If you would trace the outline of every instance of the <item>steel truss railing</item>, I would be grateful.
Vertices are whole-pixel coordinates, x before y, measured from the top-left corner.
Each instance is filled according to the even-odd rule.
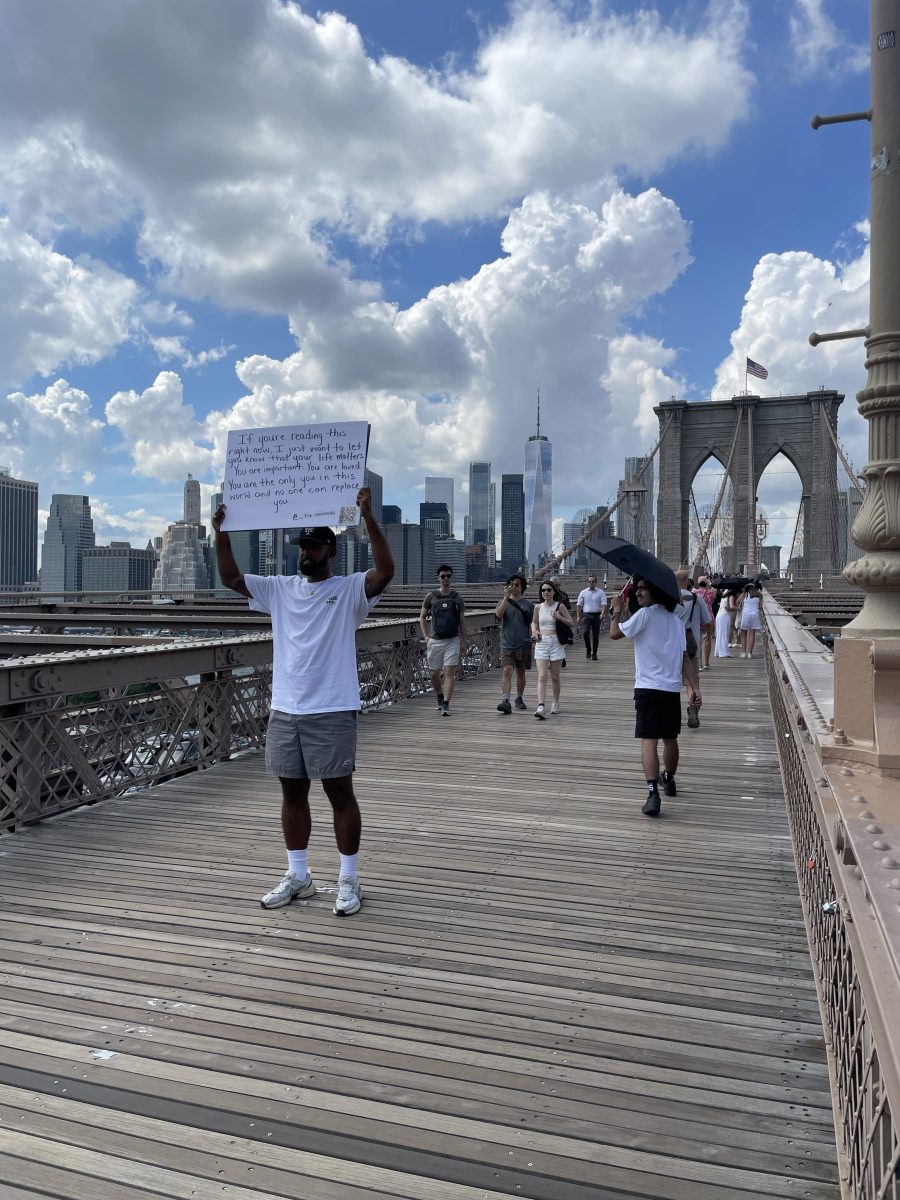
[[[115,650],[60,653],[0,664],[0,834],[69,809],[152,785],[263,745],[271,698],[272,640],[268,634]],[[430,682],[417,622],[405,621],[368,624],[357,632],[357,661],[363,712],[427,692]],[[493,613],[467,613],[468,646],[460,664],[458,679],[478,674],[499,666],[499,627]]]
[[[844,1194],[856,1200],[900,1200],[900,988],[896,952],[875,907],[874,890],[867,886],[864,872],[845,839],[845,828],[827,772],[842,769],[823,762],[820,738],[827,738],[831,713],[825,678],[830,669],[825,649],[808,633],[800,629],[771,596],[767,596],[767,665],[770,697],[799,883],[828,1050]]]

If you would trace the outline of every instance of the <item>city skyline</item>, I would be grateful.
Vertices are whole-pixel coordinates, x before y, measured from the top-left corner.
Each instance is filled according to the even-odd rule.
[[[868,107],[866,6],[827,0],[786,0],[778,6],[607,3],[479,0],[464,9],[396,0],[388,6],[341,0],[325,14],[304,3],[249,0],[227,10],[212,0],[177,7],[182,37],[171,37],[171,3],[127,5],[97,0],[45,22],[37,5],[0,10],[0,51],[11,117],[0,132],[0,339],[0,427],[13,476],[39,482],[42,523],[52,494],[89,494],[98,543],[158,537],[171,521],[186,472],[200,481],[204,509],[221,478],[226,430],[346,417],[371,421],[370,468],[390,482],[388,500],[416,513],[427,474],[456,481],[455,532],[460,533],[469,461],[491,461],[496,479],[519,470],[535,389],[541,387],[555,458],[554,545],[575,511],[614,496],[622,459],[647,454],[657,434],[652,407],[672,395],[698,403],[742,389],[747,355],[768,369],[765,395],[832,387],[852,398],[866,380],[861,344],[808,345],[808,333],[867,324],[869,146],[863,125],[811,131],[809,115]],[[780,464],[761,486],[760,503],[786,530],[800,494],[796,476]],[[864,424],[849,401],[841,411],[841,437],[858,469],[867,459]],[[213,41],[218,52],[200,79],[189,47]],[[133,71],[148,46],[158,47],[151,73]],[[329,101],[333,79],[341,80],[342,104]]]

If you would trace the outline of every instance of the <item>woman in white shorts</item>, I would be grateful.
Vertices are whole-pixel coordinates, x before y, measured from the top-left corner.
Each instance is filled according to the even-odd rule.
[[[534,715],[536,719],[546,720],[545,699],[548,673],[551,677],[553,696],[551,715],[556,715],[560,713],[561,666],[565,658],[565,649],[557,636],[556,621],[561,621],[573,628],[575,623],[561,599],[558,589],[551,582],[543,582],[540,588],[541,603],[534,607],[532,622],[532,640],[535,644],[534,658],[537,669],[537,708]]]
[[[751,584],[747,584],[740,599],[741,621],[740,635],[742,649],[741,658],[751,658],[755,642],[757,631],[762,631],[761,612],[762,608],[762,600],[759,590]]]
[[[726,590],[721,596],[719,610],[716,616],[715,625],[715,647],[714,656],[730,658],[729,642],[731,622],[731,615],[729,603],[731,593]]]

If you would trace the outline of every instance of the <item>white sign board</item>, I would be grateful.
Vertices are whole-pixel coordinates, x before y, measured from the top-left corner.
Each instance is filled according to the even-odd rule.
[[[226,531],[292,527],[309,525],[344,526],[358,524],[357,491],[363,486],[370,427],[366,422],[330,423],[228,431],[223,497],[227,512],[222,527]]]

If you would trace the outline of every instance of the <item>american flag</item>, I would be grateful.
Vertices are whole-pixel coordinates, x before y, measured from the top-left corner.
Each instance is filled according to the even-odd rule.
[[[768,370],[748,357],[746,359],[746,372],[762,380],[768,379]]]

